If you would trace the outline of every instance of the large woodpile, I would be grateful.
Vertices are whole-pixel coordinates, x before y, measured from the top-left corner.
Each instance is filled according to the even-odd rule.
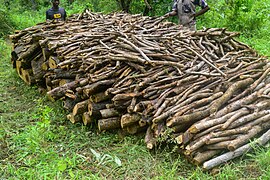
[[[152,149],[160,142],[175,143],[183,154],[194,164],[201,165],[206,169],[210,169],[218,165],[243,154],[251,149],[250,141],[259,138],[256,142],[262,146],[270,139],[270,79],[269,74],[270,70],[267,58],[259,55],[253,49],[233,38],[239,34],[224,29],[212,28],[194,32],[181,31],[179,26],[169,22],[163,22],[164,18],[145,17],[140,15],[116,14],[105,15],[92,13],[86,10],[83,14],[71,16],[67,22],[45,22],[18,32],[10,37],[15,45],[12,54],[12,62],[20,77],[29,85],[35,84],[46,89],[48,97],[52,100],[62,99],[64,107],[71,113],[66,116],[73,123],[81,122],[85,125],[95,124],[100,131],[116,129],[121,129],[130,134],[145,133],[145,141],[147,148]]]

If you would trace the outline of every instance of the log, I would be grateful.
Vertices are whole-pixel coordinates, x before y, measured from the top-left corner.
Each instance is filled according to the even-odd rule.
[[[218,118],[214,118],[210,120],[206,119],[200,121],[192,125],[188,130],[189,132],[193,133],[197,133],[208,128],[210,128],[216,125],[220,124],[225,123],[229,120],[230,122],[230,118],[234,117],[232,116],[236,116],[240,114],[245,114],[246,110],[245,108],[237,111],[231,112],[223,116]]]
[[[108,108],[100,110],[101,117],[104,119],[112,117],[119,116],[120,115],[119,111],[114,108]]]
[[[103,119],[99,119],[98,122],[98,127],[99,131],[110,130],[117,129],[121,127],[120,122],[120,117],[113,117],[111,118]]]
[[[72,112],[73,116],[75,116],[79,114],[84,114],[82,113],[87,112],[88,108],[89,100],[88,98],[87,100],[85,100],[76,104],[74,107]]]
[[[74,116],[72,113],[67,115],[67,119],[71,121],[70,122],[74,124],[82,121],[82,115],[80,114]]]
[[[197,153],[193,159],[192,160],[195,165],[200,165],[204,162],[208,160],[221,152],[221,150],[208,150],[206,151]]]
[[[135,123],[140,122],[138,121],[142,118],[141,117],[139,114],[135,113],[131,114],[125,114],[121,116],[121,127],[124,128],[129,126]]]
[[[145,132],[147,128],[147,126],[142,127],[138,124],[135,123],[131,126],[126,127],[127,132],[132,135],[142,132]]]
[[[105,92],[99,92],[101,93],[94,94],[90,96],[90,100],[95,103],[96,103],[100,102],[105,101],[111,98],[111,96]]]
[[[105,109],[108,102],[102,102],[98,103],[88,102],[88,111],[90,116],[93,117],[97,118],[97,119],[101,118],[101,115],[100,110]]]
[[[42,81],[44,81],[44,76],[46,73],[46,71],[45,71],[41,68],[43,63],[44,63],[44,58],[41,56],[37,56],[37,58],[36,59],[31,61],[31,65],[33,72],[34,77],[37,82]]]
[[[93,83],[88,85],[84,87],[83,88],[83,92],[87,97],[91,97],[90,96],[95,94],[96,93],[103,91],[110,87],[115,81],[116,80],[113,79],[109,80],[105,80]]]
[[[217,143],[226,141],[235,139],[237,136],[235,135],[233,136],[228,136],[222,137],[210,138],[207,142],[206,140],[206,144],[216,144]]]
[[[252,83],[253,83],[253,79],[249,78],[241,81],[239,81],[230,86],[226,92],[224,93],[222,97],[221,97],[212,104],[210,108],[210,114],[214,114],[219,110],[221,106],[225,104],[232,96],[237,90],[242,89],[246,87]]]
[[[35,43],[30,46],[32,47],[29,47],[27,51],[26,51],[20,55],[19,59],[29,60],[29,62],[32,58],[30,57],[35,57],[34,53],[35,55],[38,51],[42,51],[41,50],[39,43]]]
[[[154,137],[154,133],[151,127],[149,126],[147,129],[145,137],[145,142],[148,149],[153,149],[156,145],[156,139]]]
[[[53,69],[57,68],[59,63],[60,63],[60,61],[57,57],[53,56],[50,56],[48,60],[48,64],[51,69]]]
[[[238,148],[242,145],[246,143],[252,138],[258,134],[262,131],[262,128],[259,126],[254,126],[246,135],[240,136],[234,140],[229,143],[227,147],[230,151],[233,151]]]
[[[177,125],[181,125],[183,128],[183,130],[188,128],[189,126],[197,121],[206,117],[209,115],[210,115],[210,111],[211,110],[207,109],[202,111],[192,113],[192,114],[185,115],[178,117],[171,118],[167,121],[166,125],[169,127],[172,127]]]
[[[233,151],[225,153],[217,157],[203,163],[203,167],[205,170],[209,170],[223,163],[229,162],[228,161],[243,155],[252,150],[252,147],[254,147],[254,145],[258,145],[263,146],[270,140],[270,130],[269,130],[263,134],[263,135],[253,142],[251,142],[238,148]]]
[[[53,89],[47,92],[47,95],[50,100],[54,101],[58,99],[59,99],[64,96],[67,90],[77,88],[75,87],[79,86],[80,80],[83,80],[81,79],[77,80],[71,82],[59,87]]]

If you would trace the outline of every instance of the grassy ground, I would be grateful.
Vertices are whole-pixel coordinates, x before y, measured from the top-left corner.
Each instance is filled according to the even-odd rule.
[[[65,117],[66,113],[63,109],[60,102],[51,102],[43,95],[38,93],[37,88],[27,86],[20,80],[15,71],[11,66],[9,59],[10,48],[5,41],[0,40],[0,154],[0,179],[169,179],[269,179],[270,175],[270,148],[256,148],[255,152],[228,164],[215,171],[215,173],[204,172],[199,168],[193,166],[189,163],[177,153],[173,153],[169,147],[160,147],[151,152],[147,150],[144,144],[142,136],[124,136],[118,132],[97,133],[92,127],[85,127],[80,124],[72,125]]]

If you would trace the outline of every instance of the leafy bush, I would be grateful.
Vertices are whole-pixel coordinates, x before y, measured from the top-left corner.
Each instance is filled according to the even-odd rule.
[[[6,8],[13,9],[21,10],[19,11],[22,12],[26,10],[35,10],[33,11],[39,10],[43,7],[51,5],[50,4],[50,0],[14,0],[12,1],[8,0],[3,0],[5,1],[5,5],[8,7]]]
[[[232,31],[238,31],[244,34],[248,37],[252,36],[260,31],[260,29],[264,28],[266,21],[269,21],[269,16],[270,0],[227,0],[211,1],[209,0],[208,3],[210,7],[210,11],[198,18],[200,19],[199,23],[199,27],[205,26],[210,27],[226,27]]]
[[[8,12],[6,10],[2,9],[0,9],[0,38],[3,37],[8,34],[12,32],[14,28],[14,23],[12,21],[11,17],[10,17]]]
[[[227,17],[226,21],[227,19],[226,26],[230,28],[244,33],[249,36],[250,36],[262,27],[265,21],[267,13],[263,3],[259,0],[229,0],[228,7],[226,10]]]

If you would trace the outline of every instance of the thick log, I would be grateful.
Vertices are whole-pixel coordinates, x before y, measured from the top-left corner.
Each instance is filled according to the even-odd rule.
[[[205,148],[211,150],[226,150],[231,141],[221,141],[223,142],[219,142],[214,144],[206,145]]]
[[[213,144],[221,142],[235,139],[237,136],[235,135],[233,136],[219,137],[215,138],[211,138],[205,143],[208,144]]]
[[[269,115],[270,114],[270,110],[262,110],[264,111],[255,112],[251,114],[249,114],[238,119],[231,124],[228,128],[230,129],[241,126],[242,125],[255,120],[262,117],[266,115]]]
[[[104,91],[105,92],[101,92],[96,94],[91,95],[90,98],[91,101],[96,103],[101,102],[107,100],[111,98],[111,96]]]
[[[197,153],[193,159],[192,160],[195,165],[200,165],[204,162],[208,160],[221,152],[220,150],[208,150],[206,151]]]
[[[49,59],[49,58],[51,54],[51,53],[47,48],[43,48],[42,46],[42,54],[45,62],[46,61]]]
[[[101,115],[100,110],[105,109],[107,104],[109,103],[107,102],[102,102],[98,103],[88,102],[88,111],[90,116],[92,117],[99,118],[97,119],[101,118]]]
[[[192,134],[188,131],[185,132],[176,137],[175,139],[177,143],[177,144],[181,145],[181,144],[185,145],[192,139],[194,135]]]
[[[53,56],[50,56],[48,60],[48,64],[51,69],[54,69],[58,67],[57,65],[61,62],[60,61],[57,57]]]
[[[60,79],[59,84],[59,86],[62,86],[73,81],[74,80],[68,79]],[[65,95],[67,96],[68,91],[67,93],[66,91]],[[74,91],[73,94],[75,94]]]
[[[55,100],[59,99],[65,95],[66,91],[70,89],[74,89],[78,86],[80,85],[80,81],[84,79],[78,79],[80,80],[76,80],[71,82],[59,87],[53,89],[48,92],[47,91],[47,95],[50,100],[55,101]]]
[[[83,92],[86,96],[90,97],[90,96],[95,94],[96,93],[101,92],[105,90],[111,86],[115,81],[116,80],[112,79],[110,80],[105,80],[93,83],[88,85],[84,87],[83,88]]]
[[[79,114],[84,114],[82,113],[87,112],[88,108],[89,100],[88,98],[87,100],[85,100],[76,104],[74,107],[72,112],[73,116],[75,116]]]
[[[20,61],[16,61],[16,70],[20,78],[28,85],[32,85],[35,81],[35,79],[33,75],[32,69],[23,69],[22,66],[22,62]]]
[[[177,125],[181,125],[183,128],[183,130],[188,128],[189,126],[197,121],[206,117],[209,115],[210,115],[210,109],[205,109],[207,110],[198,111],[200,112],[195,112],[191,114],[181,116],[172,118],[169,119],[166,124],[168,127],[172,127]]]
[[[237,101],[235,101],[229,104],[225,107],[219,111],[215,114],[215,117],[220,117],[225,115],[231,112],[241,108],[241,107],[251,103],[255,101],[258,97],[258,92],[255,92]]]
[[[270,67],[269,66],[265,67],[267,68],[264,72],[259,79],[258,79],[249,87],[243,92],[231,100],[232,101],[238,100],[239,99],[245,96],[254,90],[259,84],[260,82],[261,84],[261,80],[262,82],[264,78],[265,80],[265,77],[269,74],[270,70]]]
[[[134,93],[126,93],[124,94],[119,94],[115,95],[112,99],[112,101],[116,102],[119,101],[126,101],[130,100],[134,97],[138,96],[140,94]]]
[[[30,86],[31,85],[32,85],[36,82],[33,74],[32,69],[24,69],[26,70],[22,70],[22,75],[23,73],[22,77],[24,78],[22,78],[26,84]]]
[[[73,109],[76,103],[77,102],[73,100],[75,99],[69,98],[65,98],[65,100],[63,102],[63,107],[67,110],[71,112],[72,112]]]
[[[218,138],[219,137],[226,137],[230,136],[228,137],[238,134],[245,134],[253,127],[249,125],[246,126],[242,127],[241,127],[234,129],[224,130],[216,132],[214,132],[212,133],[212,137]]]
[[[113,117],[111,118],[103,119],[99,119],[98,122],[98,127],[99,131],[110,130],[117,129],[121,127],[120,122],[120,117]]]
[[[101,117],[104,119],[112,117],[115,117],[120,115],[119,111],[114,108],[106,109],[108,108],[100,110]]]
[[[242,108],[242,111],[237,112],[237,113],[232,116],[223,124],[222,128],[223,130],[228,128],[231,123],[234,122],[234,121],[242,116],[246,115],[251,112],[247,109],[246,108]]]
[[[16,69],[17,73],[22,80],[23,78],[23,74],[22,70],[23,70],[21,66],[22,62],[20,61],[16,61]]]
[[[22,53],[19,57],[19,59],[23,59],[28,61],[29,63],[32,58],[33,57],[35,57],[34,53],[35,54],[40,51],[41,53],[41,49],[39,43],[34,43],[34,45],[33,43],[26,52]]]
[[[186,149],[186,154],[189,154],[194,151],[198,149],[204,145],[206,144],[206,142],[210,140],[212,136],[211,134],[208,135],[202,138],[198,141],[195,143],[191,145],[187,145],[185,149]]]
[[[138,113],[134,113],[132,114],[128,114],[122,115],[121,120],[121,127],[124,128],[129,126],[133,124],[138,122],[141,118],[141,115],[137,114]]]
[[[208,128],[210,128],[216,125],[221,124],[222,124],[228,121],[231,117],[236,116],[239,114],[245,114],[246,109],[245,108],[234,112],[231,112],[221,117],[217,118],[210,119],[208,118],[200,121],[192,125],[188,130],[189,132],[193,133],[197,133]]]

